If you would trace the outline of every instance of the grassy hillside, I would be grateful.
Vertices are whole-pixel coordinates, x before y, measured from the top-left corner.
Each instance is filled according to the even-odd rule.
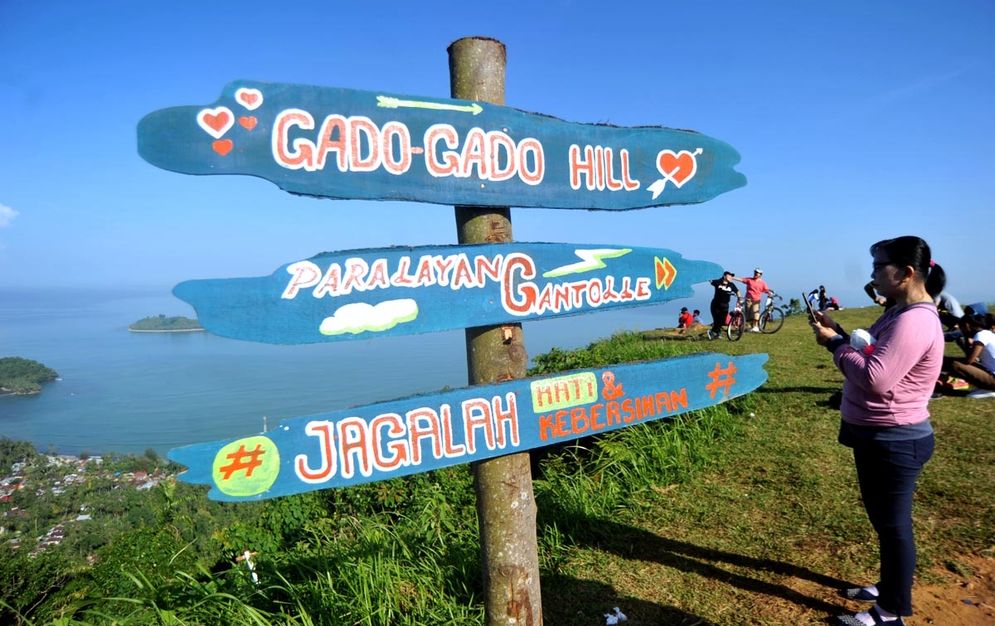
[[[575,352],[554,351],[537,359],[537,373],[682,354],[691,351],[768,352],[770,381],[756,393],[705,411],[633,427],[549,453],[541,459],[535,485],[538,506],[544,618],[548,625],[605,624],[604,614],[617,606],[629,616],[627,624],[722,625],[816,624],[845,608],[833,592],[846,581],[874,581],[877,548],[859,502],[849,451],[835,443],[838,415],[826,402],[842,381],[827,352],[814,344],[803,317],[794,316],[777,335],[746,335],[740,342],[661,339],[662,333],[622,334]],[[0,583],[8,609],[0,609],[0,622],[123,624],[235,623],[338,624],[483,624],[479,552],[471,475],[465,466],[342,490],[331,490],[251,504],[208,504],[201,489],[165,482],[148,493],[141,522],[88,549],[68,546],[57,556],[48,552],[28,561],[24,547],[10,556],[0,553]],[[995,542],[994,402],[947,397],[932,403],[938,450],[922,478],[916,512],[923,584],[949,585],[945,573],[956,572],[966,580],[978,563],[990,563]],[[869,325],[878,310],[842,311],[837,318],[849,329]],[[236,559],[248,549],[259,581],[254,582],[245,562]],[[951,622],[938,613],[932,624],[984,622]],[[58,574],[59,587],[48,584]]]
[[[849,450],[835,443],[839,416],[829,405],[830,396],[841,387],[842,379],[824,348],[816,346],[803,316],[792,316],[777,336],[746,335],[740,342],[695,342],[699,347],[737,353],[765,351],[770,354],[768,383],[754,395],[750,413],[738,412],[736,432],[711,447],[712,461],[683,484],[645,494],[636,510],[627,507],[608,520],[592,520],[587,529],[601,534],[596,541],[579,541],[561,567],[565,586],[545,585],[544,597],[568,598],[571,590],[596,590],[580,603],[545,603],[552,624],[567,624],[582,611],[584,624],[607,607],[629,605],[630,624],[822,624],[826,615],[857,609],[835,598],[834,590],[847,582],[872,582],[877,579],[876,540],[861,507]],[[930,404],[938,447],[920,482],[915,514],[920,556],[920,583],[947,584],[950,571],[967,577],[980,559],[991,570],[995,540],[995,402],[948,397]],[[881,309],[846,310],[833,315],[848,329],[870,326]],[[976,609],[979,621],[957,621],[938,613],[910,623],[981,624],[992,618]],[[963,605],[971,594],[958,588],[949,605]],[[917,606],[926,600],[917,594]]]

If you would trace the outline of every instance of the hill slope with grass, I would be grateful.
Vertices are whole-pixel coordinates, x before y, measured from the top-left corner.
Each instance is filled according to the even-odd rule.
[[[658,332],[620,334],[577,351],[554,350],[537,358],[534,374],[706,351],[769,353],[769,382],[755,393],[707,410],[628,428],[535,455],[544,621],[549,625],[605,624],[604,614],[618,606],[628,617],[627,625],[741,626],[746,625],[823,624],[827,615],[856,609],[834,595],[838,586],[876,580],[876,542],[861,508],[849,451],[835,443],[839,415],[827,402],[843,381],[824,349],[815,345],[803,316],[791,316],[777,335],[748,335],[738,342],[661,338]],[[257,503],[208,504],[203,489],[165,482],[147,493],[140,524],[129,528],[119,514],[114,532],[95,544],[70,544],[27,560],[28,544],[6,556],[0,546],[0,623],[129,624],[172,623],[361,624],[483,624],[482,590],[472,478],[466,466],[345,489],[322,491]],[[995,515],[995,402],[946,397],[931,404],[938,448],[923,477],[915,506],[921,564],[913,624],[986,624],[992,622]],[[841,311],[837,317],[846,328],[868,327],[879,309]]]
[[[777,335],[745,335],[741,341],[689,341],[700,348],[738,353],[768,352],[768,384],[750,396],[751,408],[737,411],[737,432],[711,446],[712,460],[686,482],[641,500],[637,511],[628,507],[616,514],[604,539],[579,547],[562,568],[568,579],[583,577],[591,588],[602,590],[602,597],[583,612],[585,621],[602,609],[631,600],[649,624],[823,624],[827,615],[861,609],[836,597],[837,587],[877,581],[877,549],[875,536],[862,510],[850,451],[836,443],[839,415],[829,402],[844,380],[826,350],[815,344],[804,316],[795,315]],[[920,565],[914,600],[918,612],[909,624],[991,624],[995,615],[995,487],[995,402],[948,396],[929,404],[938,446],[920,481],[915,516]],[[867,328],[881,311],[877,307],[832,313],[846,329]],[[552,623],[569,623],[569,610],[557,613]],[[643,334],[647,340],[665,342],[657,331]],[[947,352],[959,354],[952,343]]]

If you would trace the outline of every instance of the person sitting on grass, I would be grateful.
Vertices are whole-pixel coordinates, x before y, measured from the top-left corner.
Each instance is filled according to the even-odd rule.
[[[692,327],[702,324],[700,320],[700,316],[701,312],[697,309],[694,309],[692,315]]]
[[[685,333],[691,326],[693,322],[692,314],[688,311],[687,307],[682,307],[679,315],[677,327],[679,333]]]
[[[965,337],[970,337],[967,343],[963,345],[966,355],[962,358],[944,357],[942,371],[951,376],[963,379],[977,389],[969,393],[968,397],[976,399],[995,398],[995,325],[995,316],[988,314],[975,314],[961,318],[961,322]]]
[[[821,285],[816,289],[812,290],[808,295],[808,299],[816,310],[821,311],[827,310],[829,301],[825,286]]]
[[[960,320],[965,314],[964,310],[957,299],[951,294],[944,290],[934,299],[934,303],[937,305],[941,322],[949,331],[957,328]]]

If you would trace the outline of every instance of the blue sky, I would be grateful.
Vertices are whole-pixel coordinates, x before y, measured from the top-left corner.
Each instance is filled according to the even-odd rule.
[[[995,4],[988,0],[935,2],[571,2],[217,2],[0,1],[0,287],[152,287],[166,291],[181,280],[266,275],[286,263],[326,250],[455,243],[453,209],[431,204],[310,199],[289,195],[265,180],[239,176],[187,176],[154,168],[136,154],[136,124],[147,113],[170,106],[212,104],[228,82],[237,79],[321,85],[437,97],[450,95],[446,46],[471,34],[494,37],[507,44],[507,105],[572,121],[690,128],[729,143],[740,153],[748,185],[703,204],[619,212],[513,209],[514,236],[517,240],[664,247],[744,273],[761,264],[772,287],[789,296],[824,284],[847,304],[869,304],[860,291],[870,272],[869,244],[881,238],[915,233],[927,238],[950,277],[949,287],[962,301],[995,300],[995,248],[989,240],[995,192]]]

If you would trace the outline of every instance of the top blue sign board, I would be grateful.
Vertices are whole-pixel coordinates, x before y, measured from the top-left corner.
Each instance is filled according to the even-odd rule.
[[[696,132],[658,127],[625,127],[576,123],[483,102],[408,96],[337,88],[270,83],[241,80],[226,85],[220,98],[211,105],[174,107],[153,112],[139,122],[137,146],[142,157],[158,167],[187,174],[241,174],[266,178],[291,193],[342,199],[403,200],[453,205],[537,207],[573,209],[618,210],[703,202],[746,184],[746,177],[732,168],[741,158],[730,145]]]

